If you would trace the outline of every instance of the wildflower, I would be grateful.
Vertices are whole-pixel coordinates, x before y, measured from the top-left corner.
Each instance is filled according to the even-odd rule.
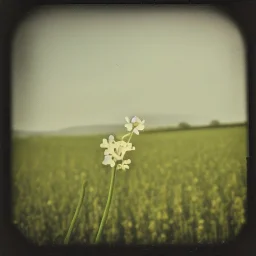
[[[145,120],[142,120],[140,119],[136,116],[134,116],[134,117],[130,119],[127,117],[125,117],[125,121],[126,119],[127,124],[125,124],[126,129],[130,132],[131,131],[133,132],[137,135],[139,135],[139,131],[140,131],[144,130],[145,126],[145,124],[144,126]]]
[[[105,148],[104,155],[104,159],[102,163],[102,164],[107,165],[111,165],[109,166],[114,167],[117,160],[118,161],[123,160],[123,158],[126,152],[129,151],[135,150],[135,147],[130,143],[123,141],[118,141],[116,142],[113,135],[110,135],[108,141],[106,140],[108,139],[103,139],[103,141],[100,145],[101,148]]]
[[[120,141],[115,141],[114,135],[110,135],[108,139],[104,139],[100,145],[100,147],[105,149],[104,154],[104,159],[102,164],[106,165],[110,165],[112,168],[112,172],[110,185],[108,197],[106,205],[100,225],[95,239],[95,243],[99,243],[102,235],[103,227],[105,226],[109,210],[114,189],[114,183],[116,170],[121,170],[125,171],[125,170],[129,169],[129,165],[132,161],[130,159],[124,160],[125,152],[135,150],[135,148],[130,141],[132,137],[133,133],[139,135],[139,131],[144,130],[144,126],[145,120],[141,121],[138,117],[134,116],[131,120],[127,117],[125,119],[127,123],[125,126],[129,132],[129,134],[124,135]],[[127,142],[123,139],[128,136],[130,137]]]
[[[124,171],[127,169],[129,169],[129,165],[131,162],[131,160],[129,159],[125,160],[123,160],[122,163],[117,165],[117,169],[120,169]]]

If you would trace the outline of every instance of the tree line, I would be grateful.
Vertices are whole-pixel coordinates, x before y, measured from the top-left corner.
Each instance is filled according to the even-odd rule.
[[[178,127],[182,129],[186,129],[191,128],[191,125],[189,123],[185,122],[180,122],[182,123],[179,123]],[[220,126],[221,125],[220,121],[216,120],[212,120],[209,125],[209,126],[214,127]]]
[[[248,124],[246,120],[246,122],[243,122],[235,124],[222,124],[220,121],[216,120],[212,120],[209,124],[208,126],[211,127],[227,126],[242,125],[246,125]],[[180,124],[179,122],[178,128],[183,129],[188,129],[194,127],[189,124],[190,123],[185,122],[181,122]],[[205,127],[208,125],[204,125]]]
[[[155,129],[146,130],[145,132],[148,133],[160,132],[160,131],[164,132],[165,131],[176,131],[180,130],[199,129],[204,129],[208,127],[209,128],[225,128],[231,127],[248,125],[248,122],[232,123],[221,123],[221,122],[217,120],[213,120],[207,125],[203,125],[197,126],[191,125],[187,122],[180,122],[177,126],[173,126],[161,128]]]

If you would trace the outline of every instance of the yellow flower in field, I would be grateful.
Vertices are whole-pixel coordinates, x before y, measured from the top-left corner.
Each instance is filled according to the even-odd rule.
[[[202,223],[203,225],[205,221],[202,219],[201,219],[197,222],[202,225]]]
[[[191,202],[196,202],[198,198],[196,198],[198,197],[194,195],[195,196],[192,196],[191,200],[193,201]]]
[[[144,129],[145,127],[144,122],[145,124],[145,120],[142,120],[136,116],[135,116],[130,119],[128,118],[130,117],[125,117],[125,119],[127,123],[126,125],[125,123],[125,126],[127,130],[127,131],[131,132],[131,131],[137,135],[139,135],[139,131],[145,130]]]
[[[51,206],[52,205],[52,201],[50,200],[48,200],[47,203],[48,206]]]
[[[198,183],[198,179],[196,178],[194,178],[193,181],[195,184]]]
[[[192,191],[192,186],[188,186],[187,189],[187,191]]]

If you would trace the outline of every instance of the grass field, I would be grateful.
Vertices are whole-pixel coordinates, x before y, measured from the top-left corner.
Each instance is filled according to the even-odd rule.
[[[103,233],[103,242],[115,242],[145,244],[160,243],[197,243],[221,241],[226,240],[237,234],[245,221],[244,210],[246,195],[246,127],[240,127],[183,131],[148,134],[133,137],[132,141],[137,149],[130,153],[132,162],[131,167],[126,173],[118,172],[113,199],[108,220]],[[98,228],[106,202],[110,179],[110,168],[102,166],[103,150],[98,146],[102,141],[102,136],[96,137],[48,137],[14,138],[13,143],[13,188],[14,222],[24,235],[35,242],[41,244],[55,243],[62,244],[79,198],[82,182],[86,180],[85,198],[81,213],[70,242],[75,243],[92,243]]]

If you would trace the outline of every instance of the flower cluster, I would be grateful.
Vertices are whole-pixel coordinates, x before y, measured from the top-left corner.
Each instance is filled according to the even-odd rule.
[[[135,150],[135,148],[130,141],[134,132],[138,136],[140,131],[144,130],[145,126],[145,124],[144,126],[145,121],[138,118],[138,117],[135,116],[130,119],[127,117],[125,117],[127,124],[124,125],[129,133],[123,136],[121,141],[116,141],[113,135],[110,135],[108,139],[103,139],[102,144],[101,142],[100,147],[105,149],[104,154],[104,159],[102,163],[104,165],[110,165],[111,167],[115,167],[115,165],[117,169],[124,170],[129,169],[129,165],[132,161],[130,159],[124,160],[124,155],[125,157],[126,152]],[[129,137],[128,141],[124,141],[124,137],[128,137],[129,135]]]

